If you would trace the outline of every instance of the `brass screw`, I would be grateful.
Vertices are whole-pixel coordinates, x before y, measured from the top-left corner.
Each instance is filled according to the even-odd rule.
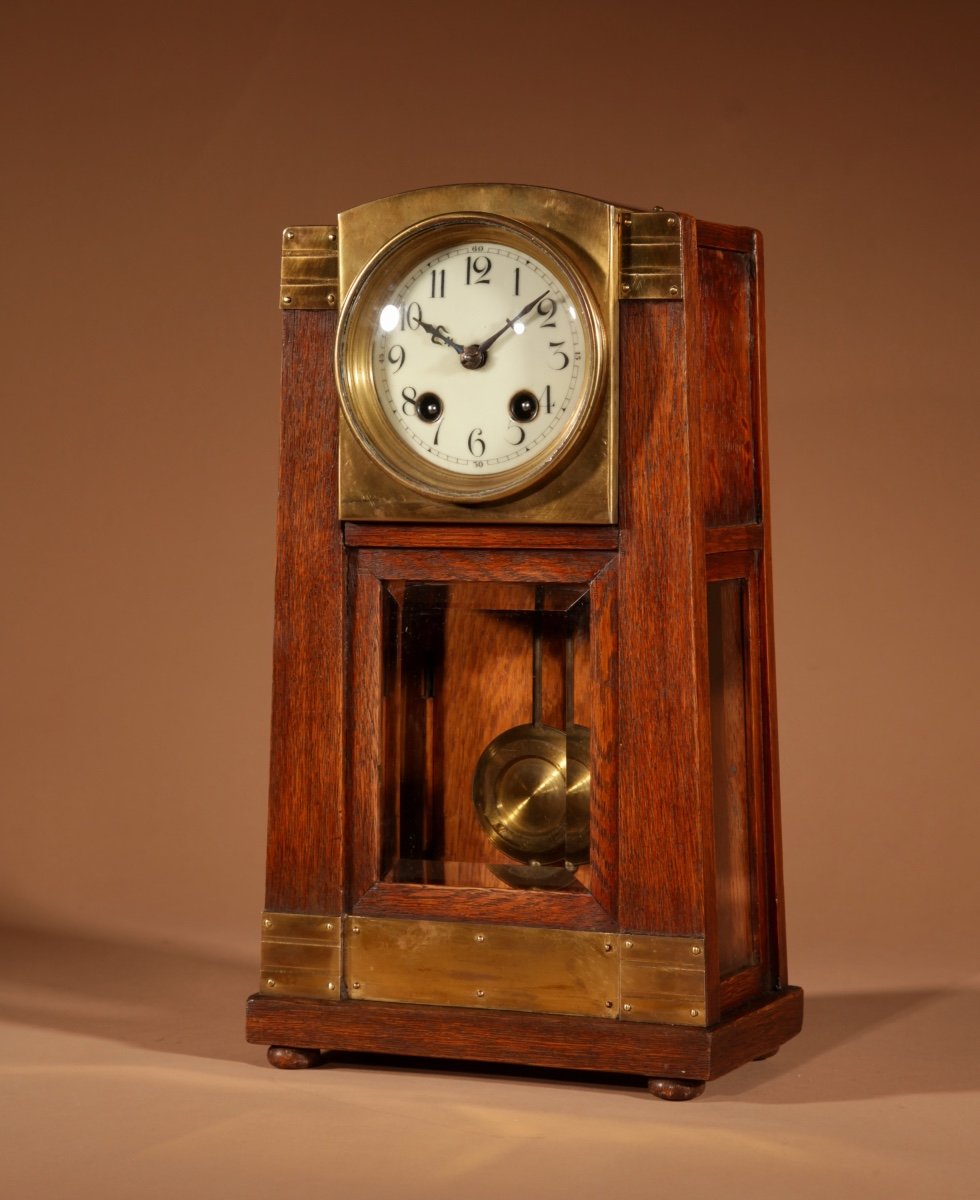
[[[677,295],[679,290],[677,286],[670,286],[669,291],[669,295]]]
[[[265,918],[263,922],[264,928],[269,929],[273,928],[273,923],[271,919]]]
[[[631,216],[627,215],[623,219],[623,223],[625,227],[630,227],[632,224],[632,220]]]
[[[356,990],[360,989],[361,985],[360,982],[354,981],[352,984],[353,989]]]
[[[624,944],[626,949],[632,949],[634,944],[632,940],[626,940]]]
[[[700,1016],[700,1010],[693,1007],[690,1011],[691,1016],[695,1018]]]
[[[479,998],[483,998],[485,995],[485,991],[482,989],[478,989],[476,992],[476,996]]]
[[[676,224],[676,217],[668,217],[667,222],[668,226],[672,226]]]
[[[612,951],[613,947],[612,942],[605,942],[603,946],[603,950],[608,953]]]
[[[624,1003],[622,1007],[624,1012],[628,1013],[632,1011],[632,1005],[628,1003]]]
[[[622,287],[622,293],[629,293],[630,289],[630,284],[627,282],[623,282]]]
[[[277,986],[275,979],[269,978],[266,982],[267,988],[273,989]]]
[[[291,240],[295,238],[295,231],[291,229],[287,229],[285,232],[285,236],[287,240]]]
[[[327,304],[331,307],[335,305],[336,301],[336,297],[334,293],[329,293],[326,298]]]
[[[695,956],[699,956],[702,952],[701,947],[697,945],[693,945],[691,949],[692,954]]]
[[[474,938],[475,942],[480,943],[484,942],[485,938],[484,934],[476,934]]]
[[[335,984],[332,982],[328,982],[327,985],[327,991],[331,991],[335,990]]]
[[[288,295],[282,297],[282,303],[285,305],[291,304],[292,300],[292,297]]]
[[[351,927],[351,932],[356,935],[360,933],[360,927],[356,925]]]
[[[332,922],[326,922],[326,932],[332,932],[334,927]]]
[[[337,237],[336,232],[330,231],[327,236],[328,242],[335,242]]]
[[[604,1002],[605,1006],[607,1009],[611,1009],[613,1006],[613,1002],[609,1000],[608,1000]]]

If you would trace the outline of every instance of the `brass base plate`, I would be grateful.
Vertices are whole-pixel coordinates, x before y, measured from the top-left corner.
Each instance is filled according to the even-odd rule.
[[[705,1027],[704,939],[421,920],[347,916],[340,918],[268,913],[263,916],[263,994],[547,1013]]]

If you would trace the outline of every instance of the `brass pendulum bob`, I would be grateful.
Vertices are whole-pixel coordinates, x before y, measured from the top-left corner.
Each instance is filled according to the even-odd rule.
[[[574,877],[575,868],[588,860],[590,775],[588,728],[574,724],[573,638],[565,637],[565,730],[546,725],[542,720],[540,616],[535,612],[532,647],[532,722],[510,728],[494,738],[482,753],[474,775],[473,798],[478,817],[491,842],[522,865],[518,867],[491,865],[491,870],[507,883],[526,887],[565,887]]]

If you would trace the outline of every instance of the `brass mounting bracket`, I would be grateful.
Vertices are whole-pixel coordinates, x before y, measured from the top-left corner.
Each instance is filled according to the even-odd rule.
[[[335,917],[266,912],[262,919],[261,964],[260,992],[269,995],[282,995],[339,1001],[341,992],[341,920]]]
[[[315,310],[336,309],[338,302],[338,232],[336,226],[294,226],[284,229],[283,236],[280,305],[284,310],[295,309]]]
[[[621,260],[620,299],[683,299],[683,279],[681,241],[681,219],[676,213],[655,210],[648,212],[641,211],[623,212],[621,220]]]

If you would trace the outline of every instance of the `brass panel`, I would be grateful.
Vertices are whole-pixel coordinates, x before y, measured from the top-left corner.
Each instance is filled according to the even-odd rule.
[[[705,995],[704,939],[628,934],[620,937],[622,1015],[624,1020],[651,1021],[698,1026],[706,1026]]]
[[[364,450],[344,419],[340,429],[340,516],[347,520],[442,521],[461,523],[527,523],[612,524],[617,516],[618,293],[620,210],[601,201],[567,192],[524,185],[447,185],[400,194],[354,208],[338,215],[339,261],[339,299],[342,304],[358,275],[390,241],[417,223],[448,213],[482,213],[519,222],[556,247],[580,274],[595,300],[609,349],[604,390],[597,400],[596,419],[574,455],[554,477],[524,493],[490,503],[464,504],[427,496],[400,483]]]
[[[622,254],[620,284],[621,299],[681,299],[683,295],[683,277],[681,247],[681,220],[678,214],[661,211],[623,213],[622,218]]]
[[[271,995],[285,995],[330,1000],[340,999],[341,955],[341,920],[336,917],[265,912],[262,921],[261,964],[260,992]]]
[[[346,993],[352,999],[612,1017],[618,1013],[618,965],[615,938],[600,933],[446,922],[347,917],[344,932]]]
[[[634,1021],[706,1026],[704,939],[401,919],[344,917],[344,990],[348,999],[596,1016]]]
[[[283,240],[280,306],[284,309],[336,309],[338,302],[338,235],[336,226],[292,226],[283,231]]]
[[[600,305],[609,305],[611,268],[618,258],[616,208],[602,201],[568,192],[528,185],[484,184],[476,185],[447,185],[413,191],[373,201],[339,214],[338,228],[341,245],[339,278],[341,303],[356,277],[381,248],[408,227],[433,216],[466,211],[507,216],[552,237],[581,270]]]

